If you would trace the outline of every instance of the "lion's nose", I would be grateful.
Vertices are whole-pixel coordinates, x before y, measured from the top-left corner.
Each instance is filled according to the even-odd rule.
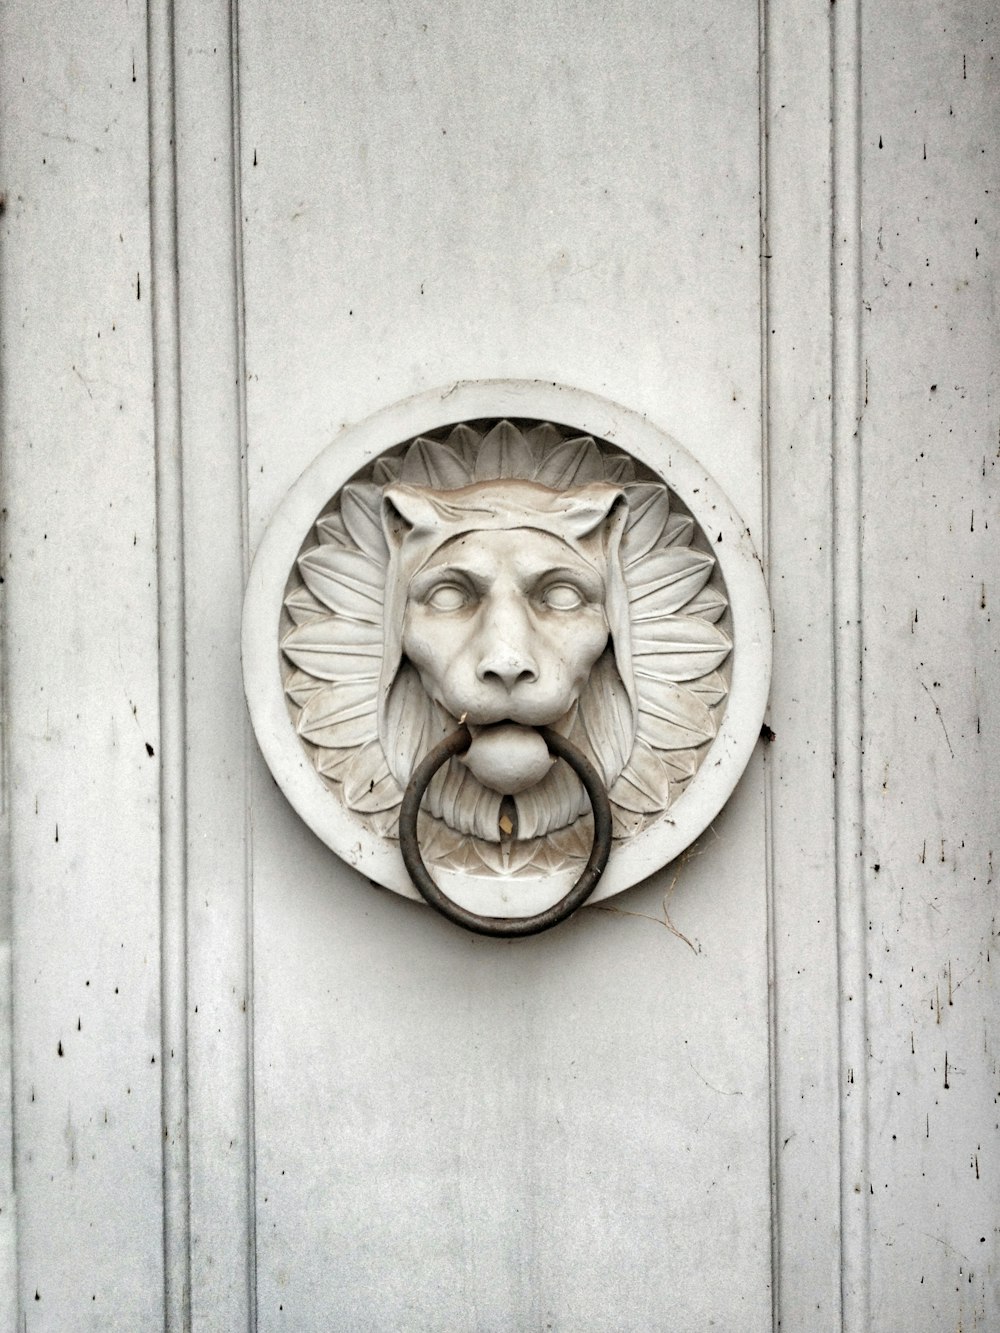
[[[481,621],[478,660],[476,671],[477,679],[487,684],[502,684],[509,692],[517,685],[530,684],[538,680],[539,671],[532,649],[533,630],[523,599],[517,594],[511,595],[495,589]]]
[[[476,674],[478,679],[485,683],[502,683],[508,691],[520,684],[530,684],[538,680],[538,667],[530,655],[502,642],[498,642],[493,644],[478,664]]]

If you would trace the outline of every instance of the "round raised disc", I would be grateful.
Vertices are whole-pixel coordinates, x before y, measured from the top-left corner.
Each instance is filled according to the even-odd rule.
[[[714,819],[734,789],[753,751],[763,719],[770,677],[770,615],[760,563],[746,527],[716,483],[681,445],[638,414],[582,390],[527,381],[481,381],[456,384],[400,402],[342,432],[313,462],[290,489],[269,524],[253,561],[244,604],[243,661],[247,700],[258,742],[272,773],[293,808],[330,848],[368,877],[410,898],[418,897],[403,864],[398,842],[375,832],[367,821],[340,803],[311,764],[290,719],[279,663],[279,629],[288,578],[308,533],[329,500],[364,466],[408,439],[463,421],[503,417],[554,421],[613,444],[656,473],[686,507],[709,540],[723,577],[730,606],[734,647],[728,702],[716,735],[694,779],[661,819],[614,847],[607,868],[590,901],[598,901],[632,886],[678,856]],[[572,871],[530,879],[463,875],[455,871],[435,872],[450,897],[469,910],[490,916],[521,917],[541,911],[562,897],[574,877]]]

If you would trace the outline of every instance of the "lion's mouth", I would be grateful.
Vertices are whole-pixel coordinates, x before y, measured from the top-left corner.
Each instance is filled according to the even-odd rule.
[[[483,785],[503,795],[515,795],[537,785],[549,773],[553,760],[545,742],[535,727],[507,719],[500,722],[486,725],[467,723],[473,741],[461,759]]]

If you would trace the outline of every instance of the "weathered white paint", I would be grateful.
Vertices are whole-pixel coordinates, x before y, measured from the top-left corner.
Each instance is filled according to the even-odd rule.
[[[7,649],[4,720],[9,734],[10,886],[13,902],[14,1176],[17,1194],[18,1317],[4,1326],[46,1330],[156,1327],[162,1314],[162,1238],[158,634],[145,15],[141,11],[72,4],[4,11],[2,149],[5,202],[3,272],[4,593]]]
[[[613,905],[519,949],[464,939],[424,910],[379,894],[332,861],[277,798],[255,803],[255,1014],[259,1323],[461,1327],[760,1326],[770,1314],[765,851],[759,766],[698,856]],[[738,4],[718,16],[726,41],[662,6],[606,14],[581,5],[563,13],[526,5],[439,13],[307,4],[290,16],[253,4],[241,8],[250,511],[253,544],[294,479],[345,423],[434,384],[498,377],[566,382],[641,409],[688,446],[760,531],[757,15]],[[681,930],[699,903],[698,954],[663,927],[661,900],[677,875],[670,911]],[[703,1262],[710,1239],[732,1256],[725,1269]]]
[[[1000,669],[995,611],[999,576],[997,465],[1000,458],[1000,346],[996,303],[1000,82],[1000,33],[989,5],[930,6],[918,24],[897,6],[866,8],[863,35],[863,321],[864,388],[862,514],[864,763],[871,1293],[873,1327],[991,1328],[1000,1324],[1000,1136],[998,1130],[997,890]]]
[[[184,1327],[189,1253],[195,1328],[259,1327],[767,1328],[774,1223],[775,1316],[783,1329],[989,1328],[998,1323],[993,859],[996,842],[995,482],[996,41],[991,13],[971,0],[860,5],[768,4],[760,62],[756,16],[735,3],[710,12],[649,5],[467,8],[240,5],[238,98],[234,104],[228,4],[176,0],[175,32],[185,683],[163,681],[175,715],[159,730],[157,626],[178,613],[156,597],[154,449],[153,368],[145,14],[76,2],[54,12],[5,9],[2,52],[5,716],[12,908],[16,1279],[0,1284],[3,1326],[51,1330]],[[288,486],[344,424],[428,386],[464,377],[541,375],[628,403],[679,435],[726,488],[767,551],[777,634],[771,744],[715,827],[677,872],[669,918],[702,948],[696,954],[656,921],[671,875],[588,913],[554,937],[510,946],[466,938],[426,912],[341,873],[281,799],[246,737],[235,642],[244,560]],[[167,771],[186,784],[183,872],[161,904],[160,767],[168,735]],[[833,531],[842,596],[856,540],[862,684],[852,700],[847,639],[834,677]],[[166,1250],[179,1285],[163,1290],[164,1124],[180,1094]],[[166,1032],[186,1031],[187,1079],[160,1081]],[[242,467],[241,274],[246,266],[247,468]],[[831,292],[832,218],[856,266]],[[864,818],[863,846],[833,836],[835,804]],[[14,1268],[10,1178],[0,1178],[5,1271]],[[758,279],[759,161],[768,195],[764,283]],[[845,448],[856,452],[860,524],[850,524]],[[169,10],[157,7],[154,50],[163,57]],[[171,172],[171,152],[154,130],[157,170]]]

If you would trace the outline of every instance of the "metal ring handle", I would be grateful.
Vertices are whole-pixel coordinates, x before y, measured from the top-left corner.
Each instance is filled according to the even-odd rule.
[[[429,875],[417,840],[417,817],[423,796],[433,776],[448,760],[469,747],[472,739],[468,727],[463,725],[428,753],[414,771],[403,797],[399,822],[400,849],[408,872],[415,886],[428,903],[453,922],[477,933],[499,937],[524,937],[549,929],[566,919],[591,896],[605,868],[611,850],[612,820],[609,799],[599,774],[583,754],[564,737],[548,727],[537,728],[550,752],[570,765],[582,782],[591,803],[594,819],[594,839],[589,859],[579,878],[562,899],[540,913],[520,918],[491,917],[479,914],[462,907],[447,896]]]

